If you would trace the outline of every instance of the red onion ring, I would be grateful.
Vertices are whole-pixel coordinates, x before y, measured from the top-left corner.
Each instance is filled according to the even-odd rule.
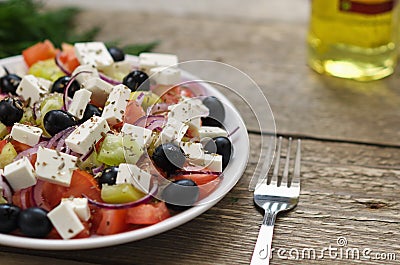
[[[118,204],[114,204],[99,202],[92,199],[85,195],[82,196],[86,198],[87,198],[89,203],[94,205],[100,208],[109,209],[125,209],[129,208],[134,207],[147,202],[151,200],[153,196],[157,193],[158,189],[158,185],[155,181],[152,188],[148,194],[147,194],[143,197],[135,201],[126,203]]]
[[[45,181],[38,179],[36,184],[32,189],[31,196],[34,203],[37,207],[40,207],[48,211],[52,210],[44,203],[44,199],[42,195],[43,193],[43,189]]]
[[[22,189],[20,192],[21,209],[25,209],[29,208],[29,204],[28,206],[27,201],[29,198],[29,203],[32,204],[32,201],[31,196],[27,197],[29,192],[31,192],[32,187],[27,187],[29,188]]]
[[[7,202],[11,203],[12,201],[12,190],[6,179],[5,180],[4,176],[0,176],[0,185],[2,189],[3,196],[7,201]]]
[[[229,137],[236,133],[240,128],[239,126],[237,127],[232,131],[230,133],[229,132],[227,136]]]
[[[57,141],[58,140],[67,134],[67,136],[72,133],[75,128],[74,126],[70,127],[69,127],[61,131],[56,134],[49,140],[47,146],[45,147],[49,148],[53,147]]]
[[[60,57],[62,52],[61,52],[57,53],[57,54],[55,58],[55,62],[56,64],[60,69],[60,70],[66,74],[66,75],[70,76],[71,74],[72,73],[68,71],[60,60]]]
[[[162,125],[166,122],[166,118],[162,115],[146,115],[148,116],[144,116],[138,119],[134,124],[136,126],[147,128],[149,127],[152,122],[159,121],[161,122],[162,120]]]
[[[28,157],[29,157],[34,154],[38,152],[39,147],[46,147],[48,145],[48,141],[43,141],[26,150],[21,152],[15,157],[13,161],[16,161],[20,159],[25,156]]]
[[[140,106],[141,106],[145,97],[145,96],[144,92],[141,92],[138,96],[136,100],[136,103]]]
[[[67,111],[71,102],[71,100],[68,96],[68,92],[70,87],[77,77],[78,76],[83,73],[85,73],[89,74],[94,73],[91,71],[81,71],[72,76],[71,77],[66,86],[64,92],[64,104],[63,108]]]
[[[155,104],[147,109],[147,113],[148,115],[152,115],[160,112],[164,112],[168,111],[169,104],[165,103],[158,103],[156,104]]]
[[[60,137],[58,142],[56,148],[57,151],[61,151],[64,146],[65,148],[65,140],[75,129],[74,127],[70,127],[64,130],[64,134]]]
[[[115,80],[107,76],[100,72],[99,71],[99,75],[101,79],[113,85],[117,85],[122,84],[122,82]]]
[[[82,162],[87,160],[93,152],[94,150],[94,148],[92,148],[85,154],[81,155],[80,159]]]
[[[195,80],[187,79],[183,78],[182,84],[179,85],[190,90],[195,96],[196,97],[202,96],[206,96],[207,95],[206,88],[199,82],[202,80]]]
[[[101,172],[102,172],[105,167],[105,165],[103,164],[100,166],[92,169],[93,174],[96,175]]]

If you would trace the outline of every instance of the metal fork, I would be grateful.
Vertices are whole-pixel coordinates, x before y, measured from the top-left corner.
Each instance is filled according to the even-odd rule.
[[[301,141],[297,140],[297,149],[292,177],[289,176],[289,167],[292,139],[289,138],[287,150],[286,159],[282,176],[279,178],[279,167],[281,156],[282,137],[279,137],[278,146],[274,165],[274,169],[269,183],[268,176],[262,175],[260,176],[254,192],[254,201],[257,206],[262,208],[265,212],[263,222],[261,226],[251,261],[251,265],[268,265],[271,255],[271,247],[273,234],[273,230],[276,217],[279,212],[286,211],[293,209],[297,204],[300,192]]]

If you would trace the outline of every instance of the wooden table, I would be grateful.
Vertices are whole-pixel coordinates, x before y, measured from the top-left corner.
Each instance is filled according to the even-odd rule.
[[[270,264],[357,264],[361,262],[347,257],[333,259],[325,252],[324,258],[319,257],[323,248],[338,247],[337,238],[345,237],[348,245],[340,249],[357,248],[360,252],[367,248],[371,249],[370,255],[395,253],[397,260],[363,260],[362,264],[398,264],[400,257],[400,206],[399,202],[400,160],[400,85],[399,72],[384,80],[367,83],[361,83],[317,75],[306,66],[306,52],[305,39],[307,28],[306,22],[285,20],[256,21],[202,16],[173,16],[167,14],[128,12],[86,11],[79,20],[84,27],[95,24],[104,24],[99,40],[120,39],[127,43],[151,41],[157,39],[162,41],[155,51],[175,53],[183,60],[206,59],[221,61],[234,66],[250,75],[261,88],[267,97],[275,117],[278,134],[286,137],[291,136],[303,138],[302,179],[301,197],[297,208],[278,219],[276,224],[273,245],[276,251]],[[39,251],[0,246],[0,264],[71,264],[75,265],[92,264],[249,264],[262,216],[253,205],[252,194],[247,188],[257,162],[260,143],[260,130],[250,118],[242,105],[238,105],[248,126],[252,153],[245,173],[237,185],[215,206],[197,218],[177,228],[156,236],[136,242],[99,249],[76,251]],[[289,250],[301,252],[312,247],[318,255],[315,259],[291,260],[280,258],[278,254],[289,257]]]

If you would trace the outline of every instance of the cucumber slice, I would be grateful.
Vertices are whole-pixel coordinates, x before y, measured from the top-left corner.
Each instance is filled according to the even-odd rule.
[[[54,82],[56,80],[60,77],[64,76],[65,75],[59,68],[55,63],[55,59],[48,59],[50,60],[39,61],[31,66],[28,71],[28,74],[31,74],[36,76],[37,77],[45,78],[46,79]]]
[[[7,203],[7,200],[2,196],[0,196],[0,204]]]
[[[137,189],[132,185],[128,183],[123,183],[125,184],[107,185],[103,185],[101,192],[101,197],[104,202],[109,203],[117,204],[120,203],[126,203],[136,201],[146,195]]]
[[[3,169],[6,165],[10,164],[17,155],[17,153],[12,144],[11,143],[7,143],[3,148],[0,154],[0,168]]]
[[[117,166],[121,163],[125,162],[124,150],[122,136],[120,135],[116,135],[108,134],[105,138],[101,146],[99,153],[97,157],[97,160],[107,165],[113,166]]]
[[[79,168],[86,171],[90,171],[94,168],[100,167],[102,163],[99,160],[98,162],[97,156],[98,156],[96,152],[94,152],[84,161],[78,160],[78,162],[77,164]]]
[[[59,93],[53,93],[46,97],[40,105],[40,117],[37,118],[36,123],[43,131],[43,134],[48,137],[50,137],[50,136],[45,129],[43,125],[43,119],[47,112],[51,111],[52,110],[57,110],[62,109],[64,102],[63,95]]]
[[[9,133],[7,129],[7,126],[6,126],[2,123],[0,121],[0,139],[3,139],[6,135],[10,134]]]
[[[149,91],[136,91],[131,93],[130,100],[136,100],[140,94],[144,93],[144,97],[141,107],[142,105],[143,110],[145,111],[150,107],[157,103],[161,102],[161,100],[159,96]]]

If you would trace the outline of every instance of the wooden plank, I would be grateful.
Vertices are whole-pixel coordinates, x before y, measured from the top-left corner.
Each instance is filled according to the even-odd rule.
[[[348,246],[340,248],[345,252],[348,248],[371,249],[371,254],[384,253],[395,253],[398,261],[400,255],[399,231],[400,213],[398,186],[400,171],[395,165],[399,160],[399,149],[340,143],[330,143],[318,141],[303,140],[302,188],[300,202],[296,209],[279,217],[277,221],[273,246],[277,250],[271,264],[296,264],[295,261],[282,259],[277,256],[278,251],[294,249],[301,251],[305,248],[313,248],[319,255],[323,248],[338,247],[337,242],[338,237],[346,237]],[[0,253],[5,263],[9,252],[21,258],[31,255],[35,255],[77,261],[107,264],[248,264],[250,259],[262,216],[254,206],[252,200],[252,193],[246,190],[257,161],[257,147],[260,143],[260,136],[251,135],[252,155],[245,174],[236,186],[221,202],[199,217],[182,226],[157,236],[123,245],[92,250],[74,251],[74,255],[61,251],[39,251],[0,247]],[[297,264],[359,264],[359,261],[345,258],[332,260],[326,251],[324,259],[302,260]],[[377,264],[377,260],[365,260],[362,264]],[[382,264],[399,264],[395,261],[385,260]],[[375,159],[367,158],[375,153]],[[41,263],[33,261],[34,265]]]
[[[381,81],[362,83],[317,75],[306,66],[307,52],[306,44],[307,24],[303,22],[292,23],[273,20],[267,21],[251,21],[243,19],[231,19],[224,17],[211,19],[193,15],[177,17],[166,13],[110,12],[96,10],[84,12],[80,17],[79,24],[83,27],[94,25],[102,25],[102,31],[98,38],[105,41],[119,39],[126,43],[144,42],[156,40],[160,40],[161,44],[155,51],[177,54],[182,61],[200,59],[221,61],[238,68],[251,76],[262,89],[267,97],[275,117],[278,131],[282,133],[295,133],[324,138],[393,144],[399,145],[400,139],[400,92],[399,88],[400,76],[396,74]],[[241,101],[229,93],[228,96],[236,103],[251,130],[259,130],[255,119]],[[234,87],[244,91],[252,92],[255,88],[242,82],[242,75],[228,75],[225,79]],[[255,97],[253,107],[263,114],[266,106],[259,97]],[[224,73],[220,71],[214,73],[214,77],[221,77]],[[214,70],[210,69],[211,77]]]

